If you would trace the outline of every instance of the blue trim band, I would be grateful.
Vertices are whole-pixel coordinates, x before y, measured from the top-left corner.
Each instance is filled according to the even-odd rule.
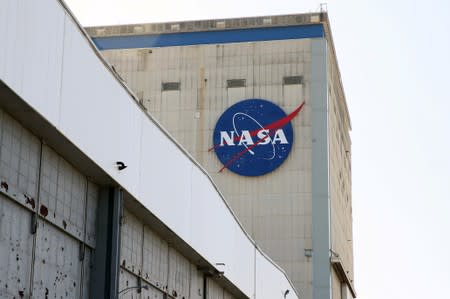
[[[93,38],[95,45],[101,50],[162,47],[195,45],[232,43],[265,41],[324,37],[324,32],[323,27],[320,23],[316,25],[303,25],[293,26],[275,27],[240,29],[213,31],[174,33],[147,35],[119,36]]]

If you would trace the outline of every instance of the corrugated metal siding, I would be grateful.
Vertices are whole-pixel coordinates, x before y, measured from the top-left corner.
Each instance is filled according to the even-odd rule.
[[[53,150],[46,146],[43,147],[40,199],[40,204],[39,211],[41,216],[80,239],[83,239],[84,233],[85,211],[87,184],[86,178],[62,158],[56,154]]]
[[[168,268],[168,244],[151,230],[149,227],[145,226],[144,229],[144,255],[143,274],[145,278],[157,287],[162,289],[167,286],[168,276],[167,270]]]
[[[169,251],[169,294],[175,297],[187,298],[189,297],[190,277],[190,262],[183,256],[174,249],[170,248]]]
[[[22,203],[32,202],[37,198],[38,180],[39,170],[38,170],[40,150],[40,144],[39,140],[21,126],[11,117],[4,112],[2,123],[2,133],[0,157],[0,179],[2,183],[2,189],[6,191],[13,197]],[[28,206],[33,208],[32,203]],[[26,200],[28,197],[30,200]]]
[[[141,275],[142,271],[142,256],[143,234],[143,224],[132,214],[126,210],[124,210],[123,217],[123,223],[121,227],[121,248],[120,253],[122,258],[120,259],[122,267],[135,274]]]
[[[9,115],[0,110],[0,177],[2,185],[0,199],[0,272],[0,298],[17,298],[34,296],[38,298],[88,298],[92,250],[95,245],[95,232],[96,210],[98,198],[98,188],[54,151],[46,145],[41,144],[40,140],[24,128]],[[33,235],[34,227],[36,231]]]
[[[0,194],[0,298],[9,298],[18,297],[21,293],[25,298],[30,296],[29,290],[32,259],[33,237],[30,233],[31,223],[31,213],[26,209],[5,196]]]
[[[93,256],[92,249],[88,248],[86,248],[84,254],[83,270],[82,275],[82,281],[81,290],[82,298],[90,298],[89,294],[90,290],[90,282],[91,274],[92,262]]]
[[[195,265],[191,265],[191,279],[190,294],[189,298],[192,299],[203,299],[203,279],[204,281],[203,274],[199,271],[198,271],[196,266]]]
[[[140,294],[137,289],[131,289],[123,293],[120,298],[162,298],[165,293],[168,298],[200,299],[203,298],[203,274],[196,269],[198,268],[179,252],[168,245],[168,243],[156,234],[139,219],[128,210],[124,209],[123,215],[124,217],[121,226],[121,257],[120,284],[119,289],[122,291],[129,287],[135,287],[139,285],[139,280],[142,285],[149,285],[149,290],[143,289]],[[224,289],[214,281],[208,278],[213,297],[207,298],[218,298],[223,299]]]
[[[82,262],[79,258],[79,242],[52,224],[43,220],[39,220],[36,241],[36,249],[34,265],[33,291],[33,295],[39,298],[44,298],[47,296],[50,298],[80,298],[80,290]]]
[[[224,299],[224,290],[214,281],[208,278],[207,281],[207,299]]]
[[[123,299],[129,299],[127,298],[134,299],[140,299],[140,294],[138,294],[137,289],[130,289],[129,291],[125,291],[126,289],[130,287],[134,287],[138,285],[138,277],[136,276],[124,269],[120,269],[119,282],[119,289],[120,298]],[[121,290],[122,292],[121,294],[120,292]]]

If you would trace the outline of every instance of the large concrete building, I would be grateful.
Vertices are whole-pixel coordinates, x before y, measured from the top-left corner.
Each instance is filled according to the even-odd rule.
[[[340,76],[327,13],[319,13],[263,17],[98,27],[86,29],[96,45],[113,68],[134,92],[136,101],[151,115],[206,169],[247,231],[257,242],[288,274],[303,298],[311,299],[348,298],[355,297],[353,265],[352,230],[351,161],[350,120]]]
[[[134,100],[134,95],[103,58],[85,31],[60,0],[0,0],[0,298],[60,298],[217,299],[300,299],[298,294],[283,270],[268,258],[240,224],[209,175],[178,142]]]

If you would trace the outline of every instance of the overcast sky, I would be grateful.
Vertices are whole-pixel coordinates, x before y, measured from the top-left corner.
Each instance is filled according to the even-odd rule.
[[[328,7],[335,46],[353,126],[352,136],[353,204],[355,263],[355,280],[358,297],[362,299],[399,298],[417,299],[430,298],[450,298],[450,78],[450,1],[442,0],[416,1],[358,0],[329,0]],[[266,0],[191,1],[87,0],[65,0],[83,26],[114,24],[140,23],[297,13],[318,11],[320,1]]]

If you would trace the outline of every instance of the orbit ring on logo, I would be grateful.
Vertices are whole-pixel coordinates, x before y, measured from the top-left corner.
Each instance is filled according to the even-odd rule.
[[[218,158],[224,166],[218,171],[221,172],[226,168],[240,175],[247,176],[259,176],[271,172],[280,166],[288,156],[292,147],[293,139],[293,129],[290,122],[301,110],[305,104],[305,101],[296,109],[288,115],[279,107],[273,103],[262,99],[248,99],[237,103],[228,108],[221,116],[217,122],[213,135],[213,147],[208,150],[210,151],[214,150]]]

